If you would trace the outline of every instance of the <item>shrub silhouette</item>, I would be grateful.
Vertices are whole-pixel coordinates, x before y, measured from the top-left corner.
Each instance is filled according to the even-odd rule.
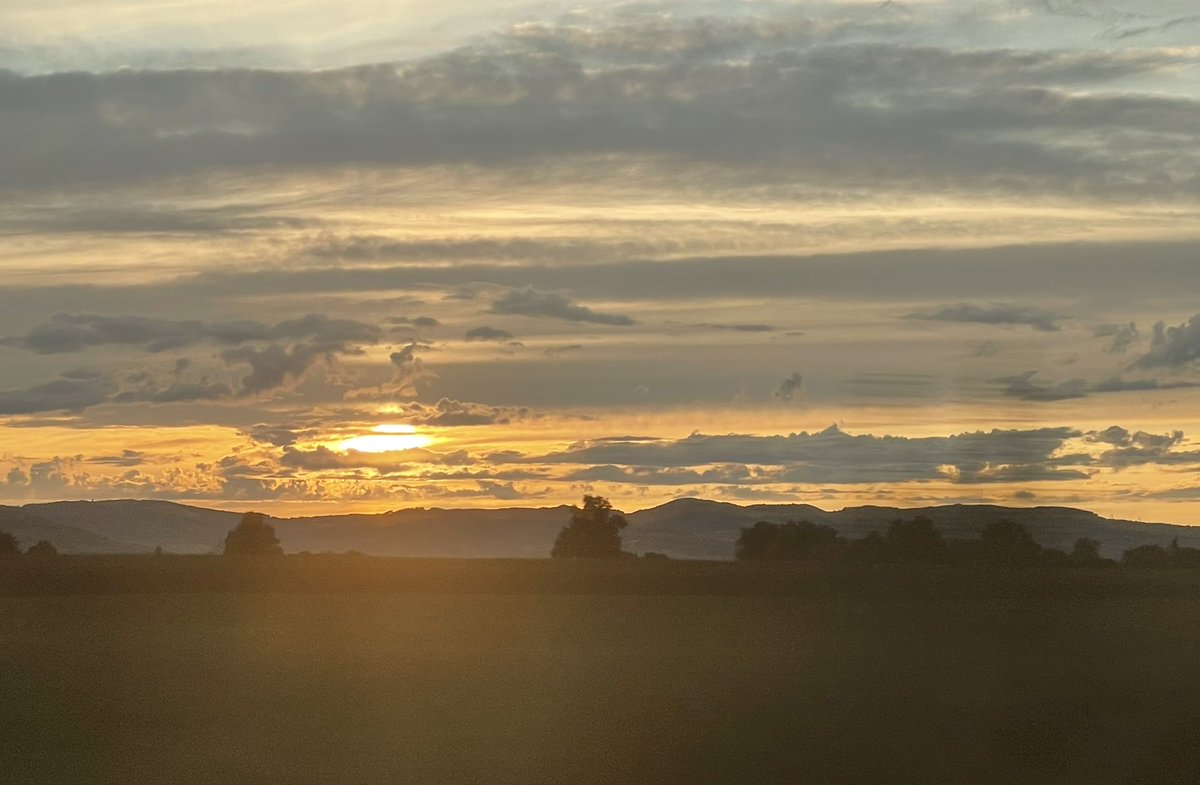
[[[896,520],[891,523],[884,539],[886,554],[891,558],[898,561],[940,561],[945,559],[947,552],[947,543],[931,519],[922,516],[907,520]]]
[[[282,554],[282,549],[272,526],[266,523],[265,516],[260,513],[251,512],[244,515],[238,525],[227,534],[225,541],[224,554],[229,555],[265,556]]]
[[[1127,567],[1142,568],[1158,568],[1170,566],[1170,558],[1167,552],[1161,545],[1145,545],[1126,550],[1122,557],[1122,564]]]
[[[612,510],[610,502],[602,497],[585,495],[583,509],[574,509],[569,525],[562,528],[551,551],[552,558],[584,558],[605,559],[622,557],[620,531],[628,524],[623,515]]]
[[[1075,541],[1070,556],[1072,562],[1080,564],[1095,564],[1101,562],[1100,549],[1100,542],[1096,540],[1088,538],[1080,538]]]
[[[1192,568],[1200,567],[1200,549],[1180,546],[1176,537],[1171,543],[1167,550],[1168,556],[1171,562],[1172,566]]]
[[[1031,562],[1036,560],[1042,550],[1025,527],[1010,520],[1000,520],[986,526],[981,534],[979,555],[986,561],[1009,563]]]
[[[781,561],[810,559],[821,549],[838,544],[838,535],[834,529],[806,521],[790,521],[780,524],[763,521],[742,529],[736,544],[736,559],[751,561]]]
[[[27,554],[32,557],[39,558],[52,558],[57,556],[58,552],[55,546],[47,540],[41,540],[28,549]]]
[[[0,531],[0,559],[21,557],[21,553],[17,539],[11,533],[4,531]]]

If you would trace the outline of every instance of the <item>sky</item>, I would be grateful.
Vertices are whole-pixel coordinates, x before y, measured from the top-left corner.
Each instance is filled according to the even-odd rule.
[[[1074,506],[1137,519],[1200,524],[1200,18],[1193,1],[999,0],[984,2],[574,2],[363,0],[340,2],[5,0],[0,22],[0,504],[63,499],[150,498],[287,515],[425,507],[551,506],[599,493],[628,511],[691,495],[737,503],[802,502],[825,507],[967,503]]]

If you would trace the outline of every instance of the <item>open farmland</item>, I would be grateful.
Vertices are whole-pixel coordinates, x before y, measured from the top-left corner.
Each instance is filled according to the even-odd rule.
[[[1009,573],[958,569],[747,566],[703,563],[458,562],[286,557],[272,566],[238,565],[214,558],[73,557],[40,568],[61,574],[44,584],[7,572],[0,604],[0,684],[4,780],[16,783],[434,783],[963,782],[1064,783],[1191,782],[1200,766],[1200,577],[1186,572],[1038,570]],[[168,572],[181,578],[172,588],[155,582]],[[71,588],[64,574],[91,576]]]

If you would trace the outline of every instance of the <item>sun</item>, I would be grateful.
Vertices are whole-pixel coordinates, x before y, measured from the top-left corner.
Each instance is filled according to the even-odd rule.
[[[428,435],[417,433],[415,426],[403,424],[382,424],[373,428],[371,433],[353,437],[340,441],[336,449],[343,452],[355,451],[366,453],[378,453],[400,451],[425,447],[433,442],[433,438]]]

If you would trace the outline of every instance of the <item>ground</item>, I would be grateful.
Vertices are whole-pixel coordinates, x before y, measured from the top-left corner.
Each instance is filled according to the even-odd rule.
[[[206,783],[565,783],[1069,783],[1194,782],[1200,769],[1200,577],[1189,573],[1059,570],[1004,574],[955,569],[688,565],[338,560],[336,566],[290,557],[272,567],[142,557],[36,566],[37,571],[92,571],[86,591],[62,579],[37,584],[27,572],[0,584],[0,741],[0,780],[26,785]],[[142,577],[143,591],[129,582],[135,564],[157,574],[192,575],[171,590]],[[98,573],[127,576],[104,592]],[[269,574],[248,588],[246,574]]]

